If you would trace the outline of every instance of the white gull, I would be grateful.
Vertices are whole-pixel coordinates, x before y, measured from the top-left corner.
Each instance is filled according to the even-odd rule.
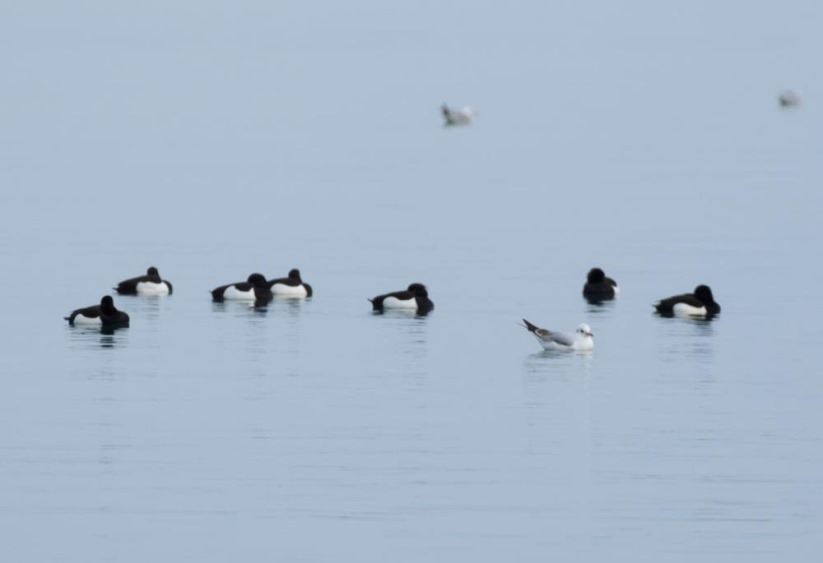
[[[524,325],[537,339],[546,350],[570,350],[587,351],[593,349],[593,334],[591,328],[585,323],[579,325],[574,334],[550,330],[538,327],[523,318]]]
[[[457,108],[450,108],[444,103],[441,107],[441,111],[445,121],[444,125],[449,126],[469,125],[474,121],[477,115],[477,112],[468,106],[459,109]]]

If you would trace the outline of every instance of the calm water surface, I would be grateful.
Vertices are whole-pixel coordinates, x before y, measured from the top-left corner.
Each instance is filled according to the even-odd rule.
[[[56,6],[44,13],[20,4],[3,17],[0,227],[1,291],[0,514],[5,559],[19,561],[614,561],[809,561],[823,548],[823,427],[818,345],[822,337],[818,300],[823,82],[819,69],[821,7],[814,3],[702,5],[678,13],[654,4],[495,8],[462,3],[393,8],[365,1],[342,7],[197,4],[159,10],[94,5]],[[169,298],[115,297],[133,325],[110,334],[66,326],[61,316],[97,301],[121,279],[140,274],[151,264],[175,284]],[[210,302],[208,290],[256,272],[281,277],[298,266],[317,294],[306,301],[276,301],[263,310]],[[710,283],[724,312],[711,322],[656,317],[651,302]],[[563,331],[587,321],[596,333],[592,354],[547,354],[518,323],[521,318]],[[430,316],[372,315],[367,297],[425,282],[437,307]],[[597,264],[620,282],[621,297],[600,307],[579,296],[586,271]],[[440,128],[438,105],[475,104],[481,116],[470,129]],[[802,89],[806,103],[788,111],[777,108],[776,95],[788,87]]]

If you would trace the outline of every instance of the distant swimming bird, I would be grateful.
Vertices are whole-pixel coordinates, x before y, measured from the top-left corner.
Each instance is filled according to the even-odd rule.
[[[574,334],[570,334],[563,332],[552,331],[538,327],[523,318],[524,325],[536,338],[546,350],[570,350],[587,351],[593,349],[593,334],[590,326],[584,323],[579,325]]]
[[[295,297],[311,297],[313,293],[312,287],[308,284],[302,281],[300,271],[296,268],[289,271],[288,277],[271,280],[267,282],[274,296]]]
[[[694,293],[678,295],[659,300],[654,306],[659,314],[665,315],[710,317],[720,313],[721,307],[714,299],[711,289],[706,285],[699,285],[695,288]]]
[[[128,314],[115,308],[112,297],[107,295],[102,298],[100,304],[79,309],[74,310],[69,317],[64,318],[72,325],[100,326],[107,328],[117,328],[129,326],[129,318]]]
[[[171,294],[173,289],[170,282],[161,279],[157,267],[149,267],[146,275],[136,277],[122,281],[118,285],[115,289],[120,295],[133,295],[150,296]]]
[[[232,300],[253,301],[259,304],[266,303],[272,299],[272,293],[264,275],[257,273],[253,273],[248,278],[246,282],[239,282],[218,287],[211,291],[214,302],[221,302],[225,300]]]
[[[778,98],[779,104],[784,107],[788,107],[797,106],[801,104],[802,100],[800,93],[790,90],[788,90],[781,93]]]
[[[408,286],[407,290],[393,292],[377,296],[370,300],[374,311],[382,311],[385,309],[397,309],[416,310],[418,314],[425,314],[433,310],[434,306],[433,302],[429,299],[427,289],[423,284],[417,283],[413,283]]]
[[[599,268],[593,268],[588,272],[587,281],[584,285],[583,292],[584,297],[590,300],[602,300],[613,299],[619,293],[619,289],[615,280],[606,276],[603,270]]]
[[[441,106],[441,111],[445,121],[444,125],[449,126],[470,125],[476,118],[477,112],[470,107],[466,106],[460,109],[448,107],[445,103]]]

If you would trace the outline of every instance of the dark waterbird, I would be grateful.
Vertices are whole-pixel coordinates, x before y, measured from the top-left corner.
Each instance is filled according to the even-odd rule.
[[[721,307],[714,299],[713,294],[709,286],[705,285],[698,285],[692,293],[677,295],[660,300],[654,306],[657,312],[664,316],[679,316],[702,317],[710,318],[720,313]]]
[[[129,326],[130,319],[128,314],[117,309],[114,305],[113,298],[107,295],[102,298],[100,304],[74,310],[68,317],[64,317],[72,326],[76,325],[99,326],[106,328],[119,328]]]
[[[122,281],[114,288],[120,295],[162,295],[171,294],[173,290],[172,285],[169,281],[161,279],[158,269],[152,266],[148,268],[146,275],[139,276]]]
[[[427,289],[422,283],[411,283],[406,290],[397,291],[377,296],[370,299],[374,311],[383,311],[387,309],[395,309],[416,310],[417,313],[423,315],[434,309],[434,303],[429,299]]]
[[[583,294],[586,299],[592,301],[599,301],[612,299],[620,292],[617,283],[614,279],[607,277],[602,269],[598,268],[592,268],[588,273],[586,282],[583,288]]]
[[[287,277],[267,281],[273,295],[277,296],[294,297],[311,297],[313,293],[312,287],[308,284],[302,281],[301,275],[299,269],[295,268],[290,270]]]
[[[270,289],[265,277],[259,273],[253,273],[248,277],[246,282],[238,282],[221,286],[211,291],[213,301],[220,302],[227,300],[231,300],[254,301],[257,305],[268,303],[272,298],[272,293]]]

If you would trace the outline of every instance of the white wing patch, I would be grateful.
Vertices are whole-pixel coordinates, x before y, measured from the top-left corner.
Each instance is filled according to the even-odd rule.
[[[698,316],[704,316],[708,313],[705,307],[695,307],[691,305],[684,303],[676,303],[673,307],[673,313],[678,316],[687,316],[691,317]]]
[[[248,291],[243,291],[239,290],[236,286],[232,285],[227,288],[224,292],[223,298],[226,300],[237,300],[254,301],[256,300],[256,296],[253,288]]]
[[[138,295],[144,296],[169,295],[169,287],[165,282],[157,283],[146,281],[136,283],[136,291]]]
[[[296,297],[294,298],[306,297],[308,293],[304,285],[293,286],[277,283],[271,286],[272,293],[277,296],[288,297]]]
[[[406,300],[402,300],[395,297],[388,297],[383,300],[383,309],[417,309],[417,301],[413,298]]]
[[[94,317],[87,317],[81,313],[76,315],[73,322],[75,325],[96,326],[102,325],[102,321],[100,316]]]

